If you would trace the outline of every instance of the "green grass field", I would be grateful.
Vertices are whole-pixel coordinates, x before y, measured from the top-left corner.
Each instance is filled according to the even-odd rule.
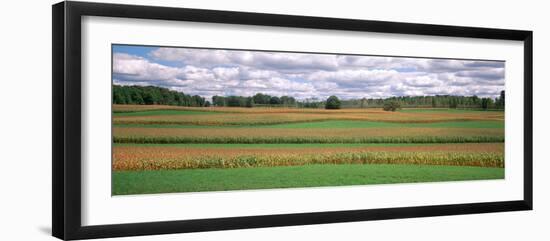
[[[504,168],[496,168],[445,166],[409,165],[391,165],[380,164],[376,165],[314,165],[283,167],[246,168],[224,169],[174,170],[152,171],[113,171],[113,195],[144,194],[180,192],[221,191],[234,190],[304,187],[342,186],[353,185],[407,183],[453,181],[499,179],[504,178]]]

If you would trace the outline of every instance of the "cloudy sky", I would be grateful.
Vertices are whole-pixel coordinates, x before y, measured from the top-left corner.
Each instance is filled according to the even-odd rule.
[[[299,99],[316,98],[322,99],[334,94],[342,99],[360,98],[372,98],[396,96],[453,95],[496,97],[504,87],[504,62],[496,61],[475,61],[440,59],[317,54],[291,53],[256,51],[222,50],[183,48],[165,48],[119,45],[113,45],[113,83],[121,85],[150,85],[163,87],[193,95],[198,95],[208,98],[215,95],[226,96],[232,95],[249,96],[259,93],[281,96],[286,95]]]

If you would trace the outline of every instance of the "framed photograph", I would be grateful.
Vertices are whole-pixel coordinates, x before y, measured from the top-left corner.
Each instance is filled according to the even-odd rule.
[[[238,12],[78,2],[53,4],[53,235],[61,239],[80,239],[375,220],[525,210],[532,210],[532,32],[528,31]]]

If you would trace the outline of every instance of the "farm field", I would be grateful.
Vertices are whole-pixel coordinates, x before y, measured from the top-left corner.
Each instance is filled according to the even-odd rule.
[[[225,168],[164,170],[146,171],[117,171],[113,173],[113,195],[127,195],[131,194],[185,192],[218,191],[251,189],[335,186],[404,183],[452,181],[481,180],[500,179],[504,178],[504,169],[500,168],[461,166],[400,165],[383,164],[371,165],[351,164],[329,165],[319,165],[293,166],[223,169]]]
[[[499,111],[463,111],[451,110],[425,111],[417,110],[412,112],[407,110],[389,113],[380,109],[340,109],[336,110],[316,109],[281,108],[245,108],[223,107],[198,108],[188,107],[148,107],[136,106],[136,113],[132,114],[131,107],[115,105],[113,124],[162,124],[185,125],[211,125],[220,126],[243,125],[255,125],[253,126],[280,124],[312,122],[335,120],[348,120],[402,123],[429,123],[451,121],[504,121],[504,113]],[[247,118],[242,118],[245,113]]]
[[[500,179],[504,178],[504,112],[437,108],[429,109],[404,109],[394,112],[374,108],[362,109],[339,109],[335,110],[295,108],[184,107],[153,105],[113,105],[113,195],[178,192],[216,191],[273,188],[353,185]]]

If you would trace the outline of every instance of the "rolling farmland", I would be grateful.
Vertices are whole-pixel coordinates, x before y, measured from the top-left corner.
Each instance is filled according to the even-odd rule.
[[[184,107],[153,105],[113,105],[113,195],[169,192],[212,191],[293,187],[355,185],[418,182],[499,179],[504,178],[504,112],[434,108],[430,109],[407,109],[391,112],[376,108],[327,110],[323,109],[289,108]]]

